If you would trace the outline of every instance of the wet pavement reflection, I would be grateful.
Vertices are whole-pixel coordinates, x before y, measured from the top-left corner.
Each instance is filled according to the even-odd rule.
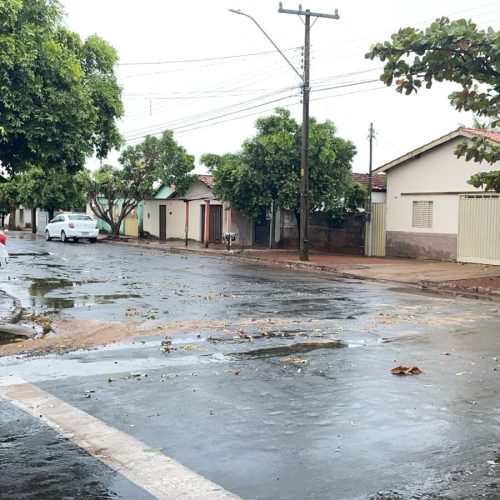
[[[149,327],[121,342],[94,349],[72,350],[32,357],[14,356],[0,358],[0,376],[16,373],[50,393],[177,460],[193,470],[247,499],[322,499],[499,498],[500,446],[498,397],[500,392],[500,305],[491,303],[392,291],[389,284],[334,279],[246,264],[239,261],[145,250],[117,245],[32,241],[29,237],[9,239],[14,256],[3,288],[19,298],[31,313],[46,314],[68,322],[95,320],[123,329],[132,321]],[[59,440],[55,434],[40,440],[47,430],[0,400],[0,411],[8,416],[2,431],[7,449],[12,438],[38,449],[26,468],[36,478],[38,463],[45,473],[81,484],[83,499],[92,483],[93,459],[74,449],[56,448],[52,458],[44,453],[46,443]],[[130,484],[97,466],[96,492],[104,498],[143,498]],[[420,375],[397,377],[389,371],[396,365],[417,366],[423,371]],[[67,455],[69,464],[78,463],[79,475],[58,469]],[[10,473],[10,461],[21,460],[9,447],[9,460],[0,459],[0,467]],[[49,480],[42,488],[59,499],[57,489]],[[29,481],[17,492],[31,494]],[[16,491],[12,480],[8,491]],[[78,498],[78,490],[67,494]]]

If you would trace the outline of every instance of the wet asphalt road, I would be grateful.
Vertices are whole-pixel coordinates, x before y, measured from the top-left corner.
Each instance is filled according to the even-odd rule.
[[[132,309],[137,318],[167,324],[172,321],[213,320],[213,326],[201,329],[182,329],[166,338],[163,333],[105,348],[37,358],[12,357],[0,359],[0,377],[14,372],[53,395],[149,445],[244,498],[274,499],[431,498],[500,498],[500,409],[499,404],[500,336],[498,304],[403,293],[386,284],[331,280],[305,274],[253,266],[235,261],[106,245],[47,243],[27,237],[8,239],[12,259],[1,288],[20,298],[24,306],[35,312],[65,318],[126,321]],[[149,494],[57,434],[41,422],[0,398],[0,452],[1,498],[151,498]],[[419,366],[424,372],[419,376],[395,377],[389,370],[399,364]],[[309,340],[331,341],[322,348],[302,343]],[[249,319],[243,328],[237,321]]]

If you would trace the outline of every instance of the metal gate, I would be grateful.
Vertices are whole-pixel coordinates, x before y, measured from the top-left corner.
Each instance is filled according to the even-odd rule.
[[[482,195],[461,195],[459,203],[459,220],[457,254],[457,261],[462,262],[478,263],[500,265],[500,195],[494,194],[484,194]]]
[[[371,208],[371,256],[377,256],[382,257],[386,255],[386,203],[372,203]],[[368,230],[368,224],[366,224],[365,247],[365,255],[368,255],[368,241],[369,237]]]
[[[210,205],[209,216],[209,243],[213,243],[218,244],[222,243],[222,205]],[[201,205],[201,240],[203,243],[205,236],[205,223],[204,225],[205,217],[205,205]]]

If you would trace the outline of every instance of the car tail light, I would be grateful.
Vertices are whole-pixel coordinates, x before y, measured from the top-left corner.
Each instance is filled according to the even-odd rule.
[[[73,222],[69,222],[68,225],[69,227],[73,229],[74,227],[74,223]]]

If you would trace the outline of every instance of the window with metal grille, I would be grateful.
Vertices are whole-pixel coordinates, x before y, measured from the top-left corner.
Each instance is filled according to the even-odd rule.
[[[413,201],[412,220],[412,227],[423,228],[432,228],[433,210],[433,201]]]

